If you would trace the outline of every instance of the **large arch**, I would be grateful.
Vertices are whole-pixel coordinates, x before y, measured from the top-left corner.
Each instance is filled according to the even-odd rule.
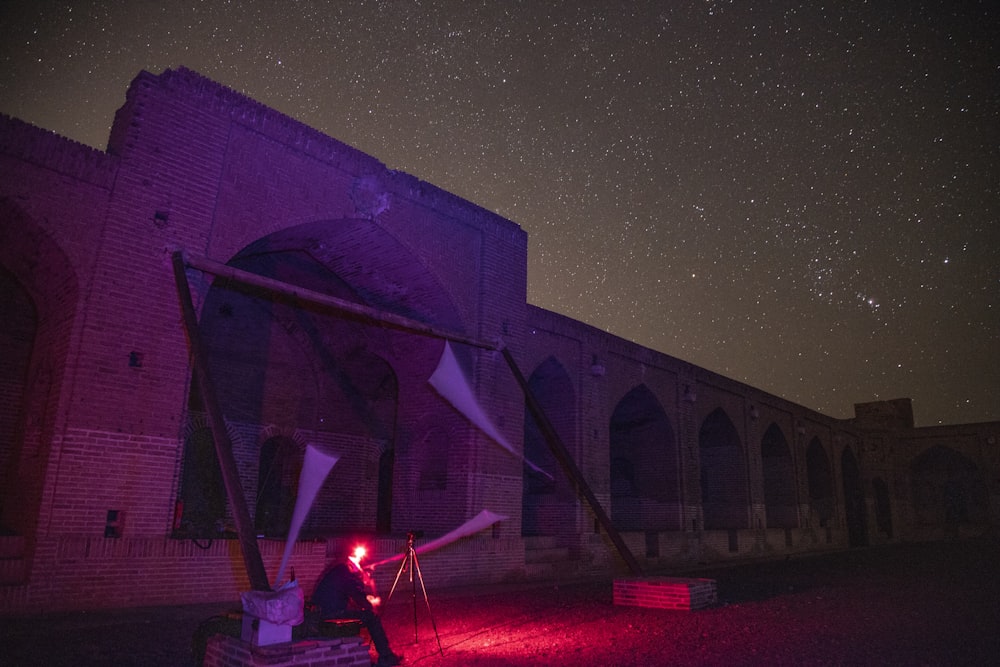
[[[798,528],[798,517],[794,462],[792,458],[791,451],[783,432],[777,424],[772,423],[765,432],[761,441],[761,450],[765,508],[766,514],[766,525],[770,528]]]
[[[0,512],[0,525],[4,531],[27,537],[29,546],[33,541],[42,501],[48,465],[67,369],[66,356],[80,301],[79,283],[73,264],[62,248],[26,213],[10,199],[2,198],[0,202],[0,297],[4,322],[0,327],[0,390],[5,399],[0,402]]]
[[[739,434],[729,417],[722,408],[717,408],[704,419],[699,431],[700,474],[702,503],[705,529],[739,529],[749,527],[748,488],[745,456]]]
[[[555,458],[538,424],[526,408],[524,420],[524,457],[551,475],[552,479],[523,465],[522,504],[522,535],[526,537],[554,536],[561,546],[570,546],[577,531],[577,497],[566,475]],[[576,431],[575,392],[568,374],[562,364],[550,356],[535,369],[528,380],[529,387],[551,424],[571,455],[575,456]]]
[[[442,341],[381,326],[288,296],[277,295],[218,277],[205,290],[199,324],[221,407],[227,419],[251,434],[275,426],[339,457],[316,500],[302,535],[390,531],[398,505],[407,509],[406,521],[429,525],[413,514],[421,510],[397,492],[402,468],[403,479],[416,478],[427,457],[418,446],[405,446],[406,458],[400,461],[398,444],[402,386],[429,397],[426,381],[441,355]],[[464,330],[451,299],[417,258],[373,221],[352,219],[312,223],[284,230],[249,244],[228,263],[250,273],[457,332]],[[263,453],[257,444],[234,450],[242,479],[257,482]],[[190,410],[196,414],[203,406],[197,383],[192,383]],[[427,513],[460,514],[461,508],[424,508]],[[258,507],[257,498],[247,497],[248,507]],[[257,443],[255,436],[243,441]]]
[[[619,530],[676,530],[682,527],[680,500],[679,454],[673,429],[663,407],[646,385],[638,385],[626,394],[616,406],[610,421],[609,438],[611,498],[611,518]]]
[[[835,501],[832,469],[826,452],[818,437],[814,437],[810,442],[806,451],[807,478],[810,512],[810,526],[815,527],[830,527],[834,516]]]
[[[5,509],[14,501],[10,496],[17,492],[20,462],[20,454],[24,439],[26,412],[25,408],[29,371],[38,325],[38,318],[33,299],[12,274],[0,267],[0,310],[3,314],[3,322],[0,328],[0,422],[0,478],[4,491],[0,498],[0,515],[3,519],[3,530],[14,531],[8,524]]]
[[[987,523],[989,519],[989,504],[987,488],[982,473],[970,459],[952,448],[937,444],[915,458],[910,469],[915,525],[923,526],[954,527],[963,524]]]

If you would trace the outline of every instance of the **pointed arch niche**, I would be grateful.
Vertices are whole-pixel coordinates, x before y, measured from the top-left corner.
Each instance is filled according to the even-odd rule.
[[[913,497],[914,518],[917,526],[954,527],[963,524],[987,523],[989,519],[989,497],[983,474],[971,460],[954,449],[941,445],[935,445],[924,452],[913,461],[910,472]]]
[[[845,517],[847,522],[849,542],[851,547],[867,546],[868,542],[867,527],[867,506],[859,464],[851,448],[846,446],[841,454],[842,481],[845,505]]]
[[[835,507],[833,477],[830,463],[825,450],[819,439],[814,437],[807,448],[806,455],[807,477],[810,511],[810,526],[815,527],[831,527]]]
[[[673,429],[663,407],[652,392],[644,384],[634,388],[619,401],[611,417],[609,446],[611,499],[611,518],[619,530],[680,530],[681,519],[678,449]]]
[[[29,370],[35,343],[38,319],[34,303],[30,295],[14,277],[0,266],[0,310],[4,313],[3,322],[0,326],[0,396],[5,397],[0,403],[0,467],[3,490],[0,494],[0,520],[4,531],[20,531],[28,526],[19,526],[16,514],[19,510],[17,497],[25,491],[19,486],[22,475],[20,458],[24,437],[26,414],[26,392],[29,381]]]
[[[4,315],[0,329],[0,431],[0,530],[27,538],[26,554],[30,558],[46,491],[46,479],[64,383],[71,370],[66,361],[80,299],[80,289],[74,263],[66,252],[33,217],[8,198],[0,198],[0,311]],[[57,488],[55,500],[49,498],[48,505],[64,505]]]
[[[704,419],[699,431],[700,476],[702,501],[705,529],[739,529],[748,527],[748,486],[744,450],[737,430],[723,409],[717,408]]]
[[[890,494],[888,485],[882,477],[875,477],[872,482],[874,496],[876,525],[879,532],[883,534],[884,538],[889,539],[893,539],[892,507]]]
[[[779,426],[773,422],[765,432],[761,442],[761,453],[763,477],[763,487],[766,512],[766,523],[768,528],[798,528],[798,513],[794,463],[788,442]]]
[[[420,405],[431,396],[426,382],[441,355],[441,341],[390,328],[291,296],[289,291],[274,293],[221,277],[210,279],[203,273],[193,285],[202,295],[199,325],[222,412],[247,444],[233,447],[247,494],[247,505],[269,515],[257,519],[265,533],[281,534],[295,485],[266,473],[270,466],[284,478],[300,468],[304,444],[313,444],[339,458],[319,492],[302,531],[303,538],[357,532],[389,533],[395,519],[411,524],[430,525],[420,511],[440,515],[452,525],[463,508],[461,500],[446,507],[416,508],[400,491],[400,479],[409,479],[426,464],[428,454],[410,445],[402,462],[397,445],[401,415],[400,385],[406,383],[409,405]],[[456,332],[464,330],[451,297],[417,256],[370,220],[344,219],[311,223],[282,230],[249,244],[229,261],[229,266],[269,279]],[[273,425],[280,433],[293,434],[300,447],[295,451],[260,436]],[[197,382],[192,382],[188,405],[191,415],[204,409]],[[181,499],[196,493],[187,487],[181,489]],[[275,446],[273,454],[260,448]]]
[[[538,425],[526,408],[524,426],[524,456],[552,476],[552,480],[524,465],[523,470],[522,507],[522,535],[528,537],[553,536],[568,545],[576,532],[577,498],[568,480],[551,451]],[[528,380],[529,387],[558,435],[572,455],[576,456],[576,438],[575,391],[564,367],[553,357],[549,357],[537,367]]]
[[[254,511],[254,523],[257,534],[277,538],[288,536],[303,461],[303,453],[294,441],[287,437],[277,436],[266,439],[260,446],[257,489]]]

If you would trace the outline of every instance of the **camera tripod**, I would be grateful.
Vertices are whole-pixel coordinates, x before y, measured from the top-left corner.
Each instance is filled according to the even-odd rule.
[[[386,603],[390,600],[403,573],[407,571],[411,585],[411,596],[413,605],[414,631],[414,643],[418,643],[417,625],[416,580],[419,580],[425,603],[440,653],[443,657],[443,650],[430,605],[416,553],[414,549],[414,542],[418,534],[410,531],[407,535],[407,543],[406,550],[392,586],[386,598]],[[417,575],[414,579],[414,571]]]

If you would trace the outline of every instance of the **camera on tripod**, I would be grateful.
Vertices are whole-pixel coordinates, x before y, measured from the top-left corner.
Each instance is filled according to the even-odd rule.
[[[411,597],[413,602],[414,620],[414,643],[418,643],[417,622],[416,587],[418,580],[421,589],[437,642],[439,651],[443,656],[443,649],[431,609],[419,563],[414,545],[415,540],[424,536],[424,531],[407,531],[407,546],[386,601],[390,599],[395,591],[403,573],[408,572],[411,585]]]

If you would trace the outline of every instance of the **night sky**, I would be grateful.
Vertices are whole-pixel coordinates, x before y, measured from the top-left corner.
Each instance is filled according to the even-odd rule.
[[[529,301],[836,417],[852,417],[854,402],[911,397],[918,425],[1000,420],[1000,10],[993,1],[724,2],[681,0],[657,2],[405,1],[345,2],[63,2],[6,0],[0,7],[0,111],[102,150],[130,80],[140,71],[187,66],[406,172],[509,218],[529,233]]]

